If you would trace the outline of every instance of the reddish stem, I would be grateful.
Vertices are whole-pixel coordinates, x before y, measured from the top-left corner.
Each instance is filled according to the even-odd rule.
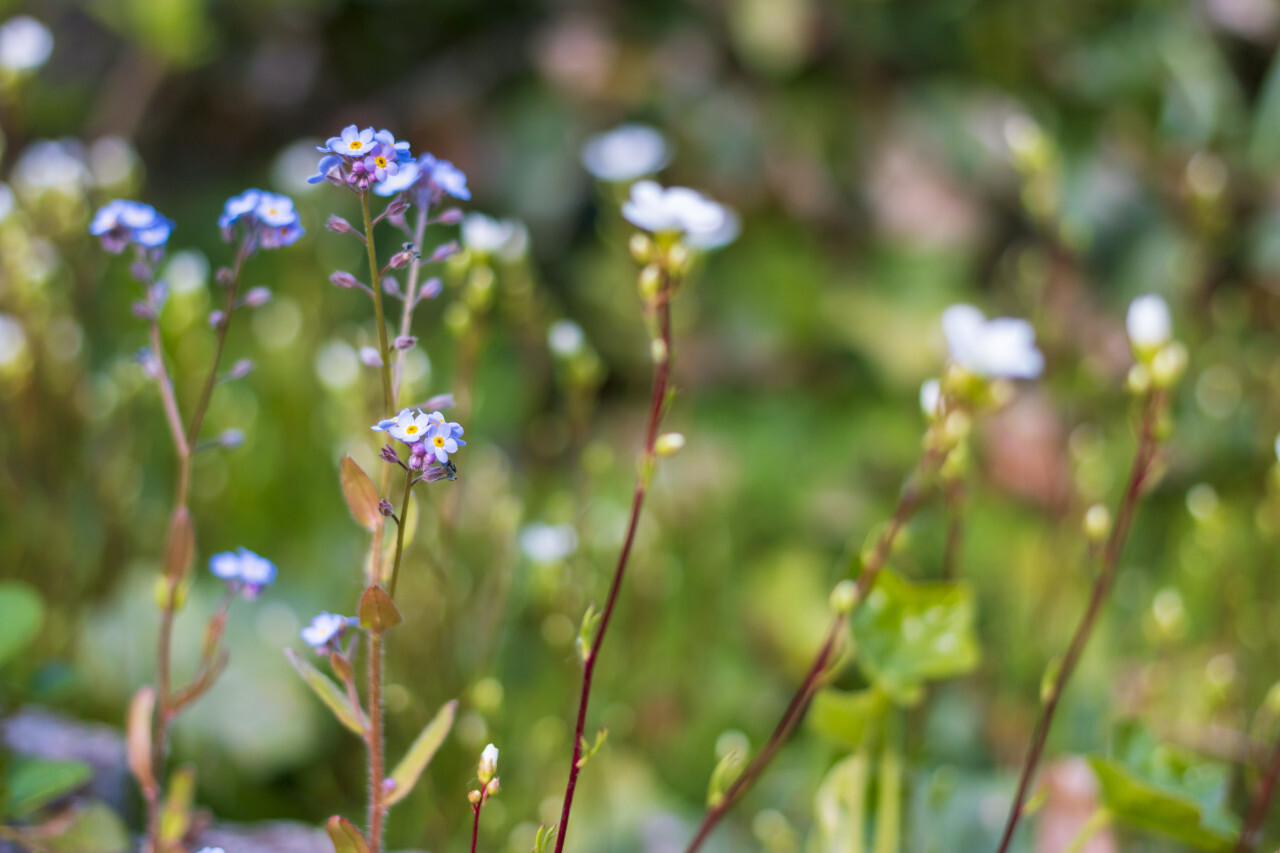
[[[1252,803],[1244,826],[1234,849],[1235,853],[1252,853],[1258,841],[1262,825],[1270,809],[1271,804],[1280,775],[1280,738],[1278,738],[1272,752],[1263,781]]]

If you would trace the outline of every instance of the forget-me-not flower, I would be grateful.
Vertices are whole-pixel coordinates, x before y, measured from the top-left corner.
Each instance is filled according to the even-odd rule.
[[[430,422],[425,441],[427,452],[435,457],[436,461],[443,465],[448,462],[449,454],[456,453],[461,446],[465,446],[466,442],[461,439],[463,432],[461,425],[455,422],[446,422],[441,414],[437,412],[429,416]]]
[[[261,247],[271,249],[291,245],[306,233],[300,223],[300,217],[290,197],[255,189],[250,189],[227,200],[218,222],[226,240],[233,241],[237,224],[243,227],[245,237],[251,248]]]
[[[681,187],[664,188],[652,181],[642,181],[632,185],[630,199],[623,204],[622,213],[628,221],[640,228],[654,233],[683,234],[694,240],[710,237],[724,227],[727,216],[725,208],[692,189]]]
[[[347,617],[325,611],[315,616],[309,625],[301,630],[300,635],[305,642],[318,652],[324,650],[337,651],[343,637],[348,629],[359,623],[355,617]]]
[[[378,195],[389,196],[402,192],[412,191],[418,197],[417,201],[422,207],[437,202],[447,195],[463,200],[469,200],[471,195],[466,183],[466,176],[449,161],[439,160],[428,152],[415,160],[402,161],[398,172],[377,185],[374,190]]]
[[[1044,364],[1043,356],[1036,347],[1034,329],[1026,320],[1011,318],[999,318],[988,320],[978,308],[965,304],[956,304],[945,310],[942,316],[942,324],[952,361],[960,367],[974,374],[988,378],[1035,378],[1042,372]]]
[[[582,147],[580,155],[583,166],[595,177],[605,182],[626,182],[654,174],[667,165],[670,155],[666,140],[659,131],[647,125],[632,123],[622,125],[610,131],[592,136]]]
[[[412,444],[425,438],[429,426],[431,422],[431,417],[419,410],[415,414],[413,410],[407,408],[402,410],[394,418],[382,420],[371,428],[376,431],[387,431],[392,437],[408,444]]]
[[[372,127],[361,130],[353,124],[344,128],[339,136],[329,138],[320,150],[354,158],[365,156],[373,145],[375,133]]]
[[[108,203],[97,211],[89,227],[89,233],[100,238],[104,249],[117,255],[131,243],[146,249],[159,249],[166,243],[173,229],[173,222],[157,212],[152,206],[137,201],[117,199]]]
[[[272,562],[241,546],[235,552],[224,552],[213,555],[210,560],[210,572],[227,583],[231,592],[239,592],[249,599],[256,598],[262,589],[274,582],[277,575],[277,568]]]

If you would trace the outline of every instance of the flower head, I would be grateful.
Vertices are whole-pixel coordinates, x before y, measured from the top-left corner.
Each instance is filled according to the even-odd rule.
[[[682,234],[694,239],[710,237],[724,227],[727,216],[726,209],[721,205],[708,199],[694,190],[682,187],[664,188],[652,181],[641,181],[632,186],[630,199],[623,204],[623,216],[634,225],[649,232]]]
[[[267,586],[274,582],[277,575],[277,568],[272,562],[241,546],[234,552],[223,552],[212,556],[210,560],[210,570],[217,577],[225,581],[232,592],[240,592],[245,598],[253,599]]]
[[[1127,331],[1132,344],[1136,348],[1142,350],[1155,350],[1169,342],[1172,336],[1170,310],[1165,300],[1157,294],[1147,294],[1132,300],[1127,313],[1126,322]]]
[[[412,161],[412,156],[410,152],[410,143],[407,141],[397,141],[394,136],[390,131],[384,129],[376,132],[374,136],[374,140],[386,148],[394,151],[398,161],[403,162]]]
[[[358,623],[358,619],[351,617],[346,617],[325,611],[315,616],[309,625],[301,630],[300,635],[303,640],[317,651],[328,650],[336,650],[347,630]]]
[[[374,181],[383,182],[389,177],[398,174],[400,168],[396,150],[392,147],[377,142],[361,162],[366,173],[373,176]]]
[[[466,183],[466,176],[449,161],[438,160],[428,152],[415,160],[401,161],[399,170],[374,188],[375,193],[382,196],[390,196],[402,192],[412,191],[419,197],[417,201],[423,206],[437,202],[447,195],[467,201],[472,197]]]
[[[32,17],[23,15],[12,18],[0,27],[0,69],[12,72],[26,72],[36,70],[47,61],[53,49],[53,38],[48,28]]]
[[[372,127],[359,130],[355,124],[344,127],[339,136],[329,138],[320,150],[348,157],[356,158],[365,156],[373,145],[375,133]]]
[[[942,314],[942,324],[952,361],[961,368],[987,378],[1036,378],[1043,370],[1043,356],[1036,347],[1033,327],[1025,320],[1010,318],[987,319],[979,309],[971,305],[959,304],[950,307]]]
[[[610,131],[593,136],[582,147],[580,155],[583,166],[596,178],[609,182],[627,182],[658,172],[669,163],[670,153],[666,140],[658,130],[646,125],[633,123],[620,126]]]
[[[234,240],[236,225],[241,226],[246,241],[251,248],[278,248],[290,245],[298,240],[305,232],[300,223],[300,218],[290,197],[256,189],[250,189],[227,200],[218,222],[225,240]]]
[[[423,439],[426,435],[431,422],[430,416],[419,410],[415,414],[413,410],[405,408],[393,418],[382,420],[371,428],[377,431],[387,431],[394,438],[411,445]]]
[[[434,455],[437,462],[443,465],[449,461],[449,454],[456,453],[461,446],[465,446],[466,442],[460,439],[464,429],[457,422],[446,422],[438,411],[428,416],[430,424],[426,435],[425,442],[427,453]]]
[[[173,222],[160,214],[152,206],[136,201],[117,199],[100,208],[96,213],[89,227],[89,233],[100,238],[103,246],[108,252],[118,254],[131,244],[147,249],[159,249],[166,243],[173,229]]]

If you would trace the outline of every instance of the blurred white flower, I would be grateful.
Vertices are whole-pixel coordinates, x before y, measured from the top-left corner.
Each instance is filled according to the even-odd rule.
[[[99,139],[91,144],[88,154],[88,161],[94,183],[100,187],[114,187],[124,184],[136,170],[139,164],[137,152],[129,142],[121,137],[107,136]]]
[[[739,215],[731,208],[725,205],[720,205],[724,215],[721,225],[712,232],[703,234],[690,234],[687,241],[690,246],[706,251],[711,251],[728,245],[736,240],[741,230],[741,221]]]
[[[496,254],[504,261],[513,261],[519,259],[526,252],[528,241],[528,232],[523,223],[513,219],[498,220],[480,213],[469,213],[461,223],[460,236],[465,247],[472,251]]]
[[[938,409],[941,398],[941,389],[939,379],[928,379],[922,384],[919,394],[920,405],[925,415],[931,418],[938,414]]]
[[[729,215],[726,208],[691,189],[680,187],[664,188],[652,181],[641,181],[632,186],[630,199],[623,204],[622,211],[625,218],[638,227],[651,232],[680,232],[690,237],[692,242],[699,239],[710,239],[721,232]]]
[[[576,323],[570,320],[562,319],[554,323],[550,328],[548,334],[548,345],[553,354],[563,358],[569,358],[582,350],[585,342],[585,335],[583,329]]]
[[[16,362],[22,354],[26,347],[26,337],[24,329],[17,319],[7,314],[0,314],[0,368],[4,368]]]
[[[7,184],[0,182],[0,221],[7,219],[14,210],[15,206],[14,197],[12,191]]]
[[[173,293],[180,294],[196,292],[204,287],[208,278],[210,266],[206,257],[197,250],[182,250],[172,254],[165,265],[162,275],[163,280],[168,283]]]
[[[477,775],[480,781],[487,784],[493,777],[496,772],[499,755],[499,751],[494,744],[490,743],[483,750],[477,770]]]
[[[942,324],[952,361],[968,371],[989,378],[1034,378],[1043,371],[1043,356],[1036,347],[1033,327],[1025,320],[1010,318],[987,319],[979,309],[966,303],[950,306],[942,315]]]
[[[577,550],[578,540],[576,530],[569,524],[551,525],[543,523],[534,523],[526,526],[520,531],[519,538],[521,549],[528,558],[537,563],[548,564],[558,562],[572,555]]]
[[[670,152],[666,140],[660,132],[649,126],[641,124],[625,124],[613,130],[593,136],[584,144],[580,152],[583,166],[595,177],[603,181],[614,182],[627,182],[658,172],[669,163]]]
[[[48,28],[32,17],[26,16],[18,16],[4,23],[0,28],[0,69],[12,72],[22,72],[36,70],[47,61],[53,49],[53,37]]]
[[[1143,349],[1154,349],[1162,346],[1170,340],[1172,332],[1170,311],[1166,302],[1161,296],[1154,294],[1147,294],[1133,299],[1127,313],[1126,324],[1129,337],[1134,346]]]
[[[78,144],[59,140],[41,140],[33,143],[26,148],[15,163],[12,171],[11,180],[18,192],[38,195],[46,191],[57,191],[72,195],[79,194],[90,181],[89,170],[80,153]]]

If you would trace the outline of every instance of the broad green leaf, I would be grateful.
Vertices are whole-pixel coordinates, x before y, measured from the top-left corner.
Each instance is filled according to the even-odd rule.
[[[1192,796],[1142,778],[1133,770],[1116,760],[1100,756],[1091,756],[1089,761],[1099,782],[1102,802],[1117,820],[1147,831],[1168,837],[1202,850],[1227,852],[1233,848],[1237,831],[1226,813],[1210,814]]]
[[[3,811],[6,816],[18,818],[27,816],[41,808],[81,787],[91,780],[94,771],[88,764],[77,761],[56,761],[31,759],[17,762],[11,767],[6,775],[6,792]]]
[[[381,586],[374,584],[368,587],[362,595],[359,607],[360,622],[363,627],[375,634],[381,634],[401,623],[402,618],[392,599]]]
[[[340,722],[356,734],[363,736],[368,726],[367,717],[362,709],[358,712],[352,708],[348,695],[338,684],[315,668],[312,664],[292,649],[286,649],[285,653],[294,668],[322,702],[326,705]]]
[[[348,507],[356,521],[367,530],[372,531],[377,530],[382,520],[377,508],[379,500],[377,490],[372,481],[360,466],[349,456],[345,456],[341,462],[340,471],[341,484]]]
[[[814,698],[807,716],[807,723],[809,727],[821,734],[851,748],[869,747],[878,736],[885,712],[891,707],[887,695],[874,687],[854,692],[846,692],[830,688],[820,691]]]
[[[392,772],[390,778],[394,781],[395,785],[386,798],[387,806],[393,805],[406,797],[411,791],[452,727],[456,711],[457,701],[453,700],[444,705],[435,716],[424,728]]]
[[[362,833],[347,820],[339,816],[332,816],[327,823],[327,830],[336,853],[370,853],[370,848]]]
[[[27,584],[16,581],[0,582],[0,667],[16,656],[37,636],[44,621],[44,603],[38,592]]]
[[[851,622],[858,664],[870,680],[898,704],[913,705],[922,698],[924,681],[955,676],[972,671],[979,661],[979,647],[973,630],[974,608],[972,588],[964,583],[912,583],[885,569],[863,604],[855,611]]]
[[[58,815],[43,825],[23,830],[33,843],[33,848],[54,853],[127,853],[132,846],[127,828],[121,818],[104,803],[93,801],[75,807],[70,811]]]

